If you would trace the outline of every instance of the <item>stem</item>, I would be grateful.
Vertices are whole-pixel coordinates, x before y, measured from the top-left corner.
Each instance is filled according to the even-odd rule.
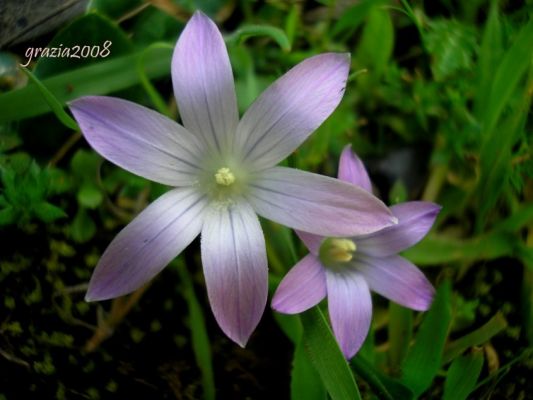
[[[93,335],[86,343],[84,348],[86,352],[91,352],[97,349],[102,342],[111,336],[116,328],[122,321],[140,299],[143,294],[151,284],[151,282],[149,282],[128,296],[117,298],[112,301],[111,309],[106,318],[99,322],[97,327]]]

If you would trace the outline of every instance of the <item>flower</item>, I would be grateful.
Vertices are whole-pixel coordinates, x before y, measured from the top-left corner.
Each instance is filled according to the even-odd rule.
[[[425,311],[430,307],[434,293],[434,288],[417,267],[397,253],[415,244],[425,236],[432,226],[441,207],[434,203],[419,201],[411,201],[392,206],[390,210],[398,220],[397,224],[371,234],[359,234],[350,238],[324,237],[296,231],[310,252],[292,268],[279,285],[272,300],[272,307],[279,312],[290,314],[300,313],[319,303],[327,294],[329,315],[334,334],[345,357],[349,359],[354,356],[364,342],[370,327],[372,308],[370,289],[397,303],[414,310]],[[372,188],[370,180],[362,162],[352,151],[348,144],[341,155],[338,175],[339,179],[359,186],[370,193]]]
[[[201,255],[210,305],[220,328],[234,341],[243,347],[262,316],[267,300],[267,260],[264,238],[257,214],[287,226],[315,233],[337,236],[370,233],[391,224],[391,214],[385,205],[365,191],[334,179],[275,165],[298,147],[334,110],[342,98],[349,68],[349,56],[345,54],[322,54],[303,61],[271,85],[252,105],[239,122],[232,69],[223,39],[215,24],[201,12],[196,12],[184,29],[175,47],[171,67],[172,80],[183,126],[153,111],[128,101],[110,97],[83,97],[72,102],[70,108],[89,144],[104,157],[128,171],[154,181],[175,187],[153,202],[116,236],[102,256],[92,276],[86,297],[87,301],[110,299],[134,291],[156,275],[201,233]]]

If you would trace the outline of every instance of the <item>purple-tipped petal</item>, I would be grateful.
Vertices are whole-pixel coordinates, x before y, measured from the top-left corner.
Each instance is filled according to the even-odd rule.
[[[271,304],[274,309],[282,313],[290,314],[294,314],[302,312],[318,304],[326,295],[326,280],[325,271],[320,262],[314,255],[309,254],[298,262],[287,274],[281,282],[274,295]]]
[[[355,355],[362,345],[368,333],[370,327],[372,312],[372,306],[370,290],[364,278],[355,271],[349,271],[337,272],[326,270],[327,284],[328,308],[334,334],[345,357],[349,359]]]
[[[302,241],[309,251],[313,254],[318,256],[320,247],[325,238],[323,236],[312,234],[304,231],[296,230],[294,231]]]
[[[416,201],[399,204],[391,207],[392,214],[398,219],[398,224],[387,228],[383,230],[360,238],[356,238],[356,243],[360,252],[366,254],[378,257],[384,257],[396,254],[412,246],[421,240],[431,228],[441,208],[439,205],[430,202]]]
[[[360,158],[351,150],[351,145],[347,145],[342,152],[339,163],[338,178],[343,181],[354,184],[371,193],[372,193],[372,184],[365,167]]]
[[[363,275],[371,289],[381,295],[399,304],[412,309],[420,311],[425,311],[430,307],[434,293],[434,288],[421,271],[413,264],[401,256],[394,256],[381,258],[358,256],[353,265],[361,275]]]
[[[231,140],[236,131],[238,122],[238,113],[233,76],[231,66],[223,38],[215,24],[205,15],[200,12],[196,12],[187,24],[180,36],[174,51],[172,61],[172,78],[174,91],[182,121],[185,127],[193,133],[200,136],[208,147],[213,151],[228,150],[232,145]]]
[[[350,54],[328,53],[308,58],[293,68],[271,85],[251,106],[244,115],[238,126],[237,133],[237,140],[247,160],[252,163],[252,167],[258,170],[273,166],[293,152],[313,131],[317,129],[336,108],[343,96],[350,65]]]
[[[243,347],[260,320],[266,304],[268,285],[267,258],[263,233],[257,217],[250,205],[242,201],[230,206],[213,205],[206,216],[204,225],[202,229],[201,244],[202,260],[210,304],[215,317],[220,327],[228,337]]]
[[[173,186],[185,186],[194,182],[200,169],[198,159],[200,155],[199,144],[192,134],[175,122],[164,116],[152,110],[129,101],[111,97],[99,96],[86,96],[71,102],[69,106],[85,137],[89,143],[97,152],[110,161],[133,173],[154,181]]]
[[[87,301],[105,300],[127,294],[137,289],[154,277],[159,272],[189,244],[200,232],[202,226],[203,216],[207,203],[206,199],[189,188],[180,188],[167,192],[150,205],[119,233],[104,252],[92,276],[86,297]]]
[[[393,218],[388,208],[377,198],[358,187],[335,179],[294,169],[281,167],[275,167],[257,173],[247,194],[250,201],[257,213],[264,217],[292,228],[324,236],[345,236],[365,234],[379,230],[392,224]]]

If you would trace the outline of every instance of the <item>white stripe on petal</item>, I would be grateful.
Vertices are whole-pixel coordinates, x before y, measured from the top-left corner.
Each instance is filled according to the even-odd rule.
[[[309,254],[293,267],[282,280],[275,293],[272,300],[272,308],[282,313],[291,314],[299,313],[308,309],[319,303],[326,295],[326,278],[324,269],[316,256]]]
[[[271,85],[251,106],[244,115],[238,126],[237,133],[238,148],[243,150],[245,160],[249,161],[256,170],[272,167],[291,153],[315,130],[324,122],[335,109],[341,100],[343,95],[349,70],[350,59],[348,54],[328,53],[308,58],[293,68]]]
[[[200,12],[196,12],[190,20],[181,34],[174,51],[172,61],[172,77],[174,92],[184,126],[193,133],[200,136],[209,149],[216,151],[225,151],[229,149],[238,124],[238,113],[232,69],[223,39],[217,27],[207,16]]]
[[[213,204],[206,215],[201,238],[201,246],[202,260],[210,304],[215,317],[219,325],[226,335],[238,344],[244,346],[261,318],[266,304],[268,285],[268,276],[266,250],[263,233],[257,217],[250,205],[243,200],[228,207],[220,206]]]
[[[349,270],[338,272],[326,270],[327,284],[328,308],[333,331],[341,349],[346,358],[349,359],[355,355],[362,345],[368,333],[370,326],[372,314],[372,306],[370,290],[364,278],[356,272]]]
[[[391,211],[398,220],[398,224],[384,229],[378,232],[358,238],[355,238],[358,250],[362,253],[378,257],[384,257],[396,254],[412,246],[420,241],[428,232],[431,228],[441,208],[440,206],[434,203],[421,201],[413,201],[395,205],[391,207]]]
[[[159,272],[189,244],[200,232],[203,221],[203,217],[207,204],[207,200],[190,188],[179,188],[166,193],[151,204],[117,235],[103,254],[92,276],[86,298],[89,301],[110,299],[129,293],[137,289],[154,277]]]
[[[424,311],[430,307],[434,294],[434,288],[421,271],[411,262],[400,256],[393,256],[384,258],[380,258],[364,256],[359,255],[352,263],[359,273],[364,276],[370,288],[377,293],[401,305],[415,310]]]
[[[347,145],[342,152],[339,163],[338,178],[343,181],[356,185],[371,193],[372,193],[372,185],[364,164],[358,156],[351,150],[351,145]]]
[[[195,182],[200,171],[199,160],[201,153],[198,141],[183,127],[166,117],[154,111],[129,101],[111,97],[99,96],[89,96],[77,99],[69,104],[71,110],[89,144],[100,154],[108,160],[133,173],[154,181],[173,186],[186,186]]]
[[[357,186],[348,184],[339,180],[290,168],[274,167],[256,174],[249,186],[247,197],[258,214],[264,217],[292,228],[324,236],[345,236],[365,234],[376,231],[392,224],[392,216],[389,210],[380,200]]]

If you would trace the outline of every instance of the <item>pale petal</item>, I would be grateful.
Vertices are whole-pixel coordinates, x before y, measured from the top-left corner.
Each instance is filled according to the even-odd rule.
[[[326,270],[327,284],[328,308],[334,334],[345,357],[349,359],[355,355],[362,345],[368,333],[370,327],[372,312],[372,306],[370,290],[364,278],[355,271],[348,271],[338,272]]]
[[[336,108],[343,96],[350,65],[350,54],[328,53],[308,58],[293,68],[271,85],[251,106],[244,115],[238,126],[237,135],[238,147],[243,149],[244,158],[252,163],[253,167],[257,170],[273,166],[293,152],[313,131],[317,129]]]
[[[366,236],[355,238],[356,243],[359,252],[378,257],[383,257],[395,254],[412,246],[421,240],[431,228],[441,208],[439,205],[429,202],[417,201],[413,201],[396,205],[391,207],[392,214],[398,219],[398,224]]]
[[[264,217],[292,228],[324,236],[344,236],[365,234],[376,231],[392,224],[392,217],[388,208],[377,198],[360,188],[335,179],[294,169],[279,167],[274,167],[258,173],[253,177],[247,196],[257,213]]]
[[[203,216],[207,203],[206,199],[190,188],[179,188],[165,193],[150,205],[115,237],[102,256],[92,276],[86,297],[86,301],[104,300],[120,296],[136,290],[156,275],[191,242],[200,232],[203,221]]]
[[[324,269],[317,258],[313,254],[309,254],[298,262],[285,276],[278,287],[273,297],[271,305],[276,310],[282,313],[291,314],[299,313],[308,309],[319,303],[326,295],[326,278]]]
[[[266,251],[263,233],[257,217],[252,208],[244,200],[231,206],[227,207],[212,205],[206,217],[202,232],[201,248],[202,260],[210,304],[215,317],[220,327],[228,337],[243,347],[260,320],[266,304],[268,285],[268,277]]]
[[[174,51],[172,61],[172,78],[174,91],[182,121],[185,127],[193,133],[200,136],[208,148],[217,151],[229,149],[232,145],[231,140],[236,130],[238,122],[238,113],[233,76],[231,67],[224,41],[216,25],[205,15],[201,12],[196,12],[187,24],[180,36]]]
[[[318,255],[320,247],[325,238],[323,236],[312,234],[304,231],[294,230],[297,235],[303,242],[309,251],[314,255]]]
[[[415,310],[424,311],[430,307],[434,293],[434,288],[421,271],[413,264],[401,256],[393,256],[384,258],[380,258],[364,256],[358,256],[352,263],[359,273],[363,275],[371,289],[381,295],[401,305]]]
[[[369,176],[363,163],[359,157],[351,150],[351,145],[347,145],[342,152],[339,163],[338,178],[346,182],[354,184],[371,193],[372,193],[372,185]]]
[[[111,97],[99,96],[86,96],[71,102],[69,106],[85,137],[89,143],[97,152],[110,161],[123,168],[133,173],[154,181],[173,186],[186,186],[194,182],[200,169],[198,159],[200,155],[199,144],[192,134],[175,122],[154,111],[129,101]]]

